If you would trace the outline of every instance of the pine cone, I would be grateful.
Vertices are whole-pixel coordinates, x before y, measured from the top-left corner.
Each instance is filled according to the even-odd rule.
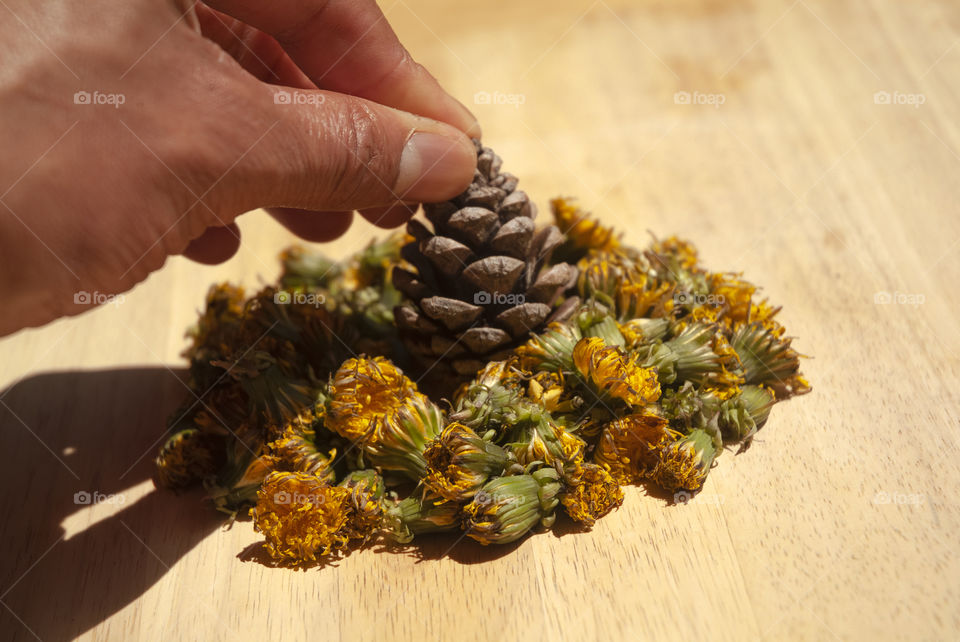
[[[400,254],[415,270],[394,267],[393,284],[412,301],[395,308],[395,320],[409,349],[423,367],[462,377],[473,375],[489,361],[503,358],[532,332],[542,330],[549,322],[565,319],[578,304],[577,298],[562,298],[579,276],[576,266],[566,263],[550,264],[551,254],[565,239],[554,225],[535,230],[536,207],[524,192],[516,189],[517,177],[500,172],[501,158],[475,140],[478,156],[478,166],[471,186],[451,201],[423,206],[432,230],[416,218],[408,223],[407,231],[414,239],[403,248]]]

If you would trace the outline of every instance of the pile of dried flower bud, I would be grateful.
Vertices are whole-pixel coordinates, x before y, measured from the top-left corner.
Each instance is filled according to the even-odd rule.
[[[622,245],[615,234],[569,202],[557,198],[551,206],[563,239],[553,254],[578,270],[560,297],[570,300],[564,321],[547,322],[500,358],[457,383],[438,358],[436,369],[415,360],[393,313],[408,298],[394,285],[394,268],[408,266],[401,250],[413,237],[401,234],[373,244],[344,264],[295,248],[283,252],[281,281],[247,298],[241,289],[222,284],[212,287],[197,326],[189,332],[190,384],[195,393],[170,419],[170,436],[157,457],[157,485],[174,489],[203,484],[217,508],[233,516],[249,514],[276,562],[302,565],[376,540],[403,543],[424,532],[458,531],[483,544],[507,544],[538,528],[551,528],[559,510],[586,528],[623,502],[622,484],[648,484],[685,497],[701,489],[717,457],[731,446],[746,450],[775,403],[810,390],[799,371],[799,357],[775,317],[779,309],[754,296],[757,289],[734,274],[708,272],[699,266],[694,247],[674,238],[654,242],[644,252]]]

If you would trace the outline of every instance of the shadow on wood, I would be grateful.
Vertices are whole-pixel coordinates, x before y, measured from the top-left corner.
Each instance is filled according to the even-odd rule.
[[[76,638],[133,602],[158,581],[174,563],[223,522],[198,493],[181,496],[153,489],[128,499],[126,494],[152,477],[154,457],[166,430],[166,419],[187,393],[177,374],[161,368],[45,373],[16,383],[0,395],[0,451],[5,455],[0,473],[3,556],[0,575],[0,630],[18,639],[66,640]],[[83,524],[84,515],[97,500],[111,502],[115,511],[95,523]],[[68,538],[63,523],[69,517],[72,521]]]

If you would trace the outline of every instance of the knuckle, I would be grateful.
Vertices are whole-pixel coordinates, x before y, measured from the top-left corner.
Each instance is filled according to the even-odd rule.
[[[396,160],[391,157],[386,148],[392,142],[391,132],[379,116],[367,105],[359,101],[351,101],[344,108],[329,115],[333,122],[328,123],[327,131],[331,140],[326,142],[334,152],[330,157],[335,160],[327,170],[330,192],[349,203],[378,203],[389,197],[391,188],[396,177]]]

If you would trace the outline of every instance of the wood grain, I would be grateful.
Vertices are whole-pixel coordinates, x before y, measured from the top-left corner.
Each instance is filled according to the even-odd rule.
[[[0,340],[3,561],[0,576],[0,636],[6,639],[228,639],[445,640],[600,639],[943,640],[960,638],[958,395],[960,238],[956,183],[959,168],[960,7],[948,1],[618,0],[451,4],[437,0],[384,0],[383,9],[413,54],[477,112],[490,143],[541,206],[557,193],[573,196],[642,245],[652,233],[690,237],[711,269],[742,271],[785,309],[782,318],[803,352],[814,393],[779,406],[750,452],[722,457],[704,492],[687,506],[674,506],[630,488],[624,506],[587,533],[544,533],[509,547],[488,549],[449,537],[430,538],[404,555],[367,549],[329,566],[302,573],[268,568],[243,551],[258,540],[247,522],[226,530],[198,495],[174,496],[152,490],[150,463],[168,414],[186,392],[179,380],[184,335],[210,282],[227,279],[252,285],[276,277],[276,253],[292,239],[259,212],[242,218],[243,248],[228,264],[208,269],[177,258],[114,306]],[[345,239],[324,249],[342,256],[360,247],[375,231],[358,222]],[[89,507],[73,502],[79,490],[116,497]],[[503,104],[473,104],[477,91],[506,96]],[[874,303],[886,291],[894,303]]]

